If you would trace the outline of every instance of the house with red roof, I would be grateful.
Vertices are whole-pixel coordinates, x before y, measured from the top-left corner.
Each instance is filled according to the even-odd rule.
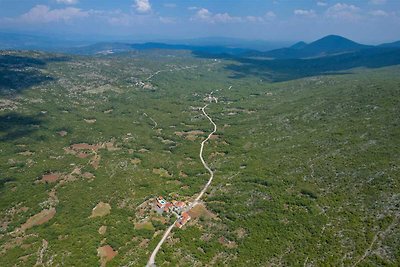
[[[175,226],[179,228],[181,228],[191,219],[190,215],[186,212],[183,212],[181,216],[179,218],[175,223]]]
[[[175,201],[171,204],[173,204],[173,209],[176,213],[181,214],[181,213],[184,209],[186,206],[185,202],[179,201]]]

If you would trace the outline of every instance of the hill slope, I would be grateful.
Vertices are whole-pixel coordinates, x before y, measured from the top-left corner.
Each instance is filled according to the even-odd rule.
[[[260,56],[274,58],[278,59],[301,58],[319,57],[324,56],[351,52],[374,47],[371,46],[360,44],[346,38],[340,36],[334,35],[329,35],[324,37],[309,44],[304,43],[300,42],[288,48],[277,49],[262,53],[254,53],[249,56]]]

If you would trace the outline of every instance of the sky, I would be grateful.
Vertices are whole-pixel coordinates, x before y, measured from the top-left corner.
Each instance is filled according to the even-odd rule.
[[[400,0],[236,0],[0,0],[0,32],[18,32],[74,38],[86,38],[98,36],[106,38],[145,39],[151,40],[162,39],[187,39],[205,37],[226,37],[256,40],[283,41],[311,41],[329,34],[341,35],[362,43],[373,44],[400,40]]]

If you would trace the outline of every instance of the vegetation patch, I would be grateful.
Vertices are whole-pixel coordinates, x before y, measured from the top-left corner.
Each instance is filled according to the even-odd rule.
[[[60,178],[61,174],[59,173],[47,173],[49,174],[44,174],[42,177],[41,181],[43,182],[47,182],[51,183],[55,182]]]
[[[28,151],[24,151],[17,154],[25,156],[30,156],[34,154],[34,152]]]
[[[100,263],[101,267],[105,267],[107,263],[108,262],[112,260],[116,255],[117,257],[118,252],[113,249],[110,245],[107,245],[100,247],[97,249],[98,255],[100,258]]]
[[[207,219],[213,219],[218,217],[204,206],[204,204],[198,204],[188,211],[189,214],[192,219],[200,218]]]
[[[98,230],[98,232],[100,235],[104,235],[105,234],[107,230],[107,226],[103,226],[105,225],[101,226]]]
[[[69,133],[67,131],[63,130],[61,131],[59,131],[56,133],[62,137],[64,137]]]
[[[137,165],[141,163],[141,159],[137,158],[133,158],[132,160],[131,158],[131,163],[135,165]]]
[[[111,210],[111,208],[110,204],[101,202],[100,202],[92,209],[92,213],[90,217],[91,218],[98,217],[102,217],[106,215],[110,214]]]
[[[85,122],[89,124],[92,124],[96,122],[97,120],[93,118],[94,119],[84,119]]]
[[[33,227],[39,225],[43,224],[49,221],[54,217],[56,213],[56,209],[54,208],[49,208],[51,209],[47,209],[43,210],[39,213],[31,217],[23,224],[22,224],[20,229],[23,231],[24,231]]]
[[[166,170],[162,168],[155,168],[151,171],[155,174],[157,174],[161,176],[162,177],[172,177],[172,174],[171,174]]]
[[[155,229],[152,223],[153,222],[148,221],[144,221],[146,222],[137,223],[136,222],[134,226],[136,230],[145,230],[154,231]]]

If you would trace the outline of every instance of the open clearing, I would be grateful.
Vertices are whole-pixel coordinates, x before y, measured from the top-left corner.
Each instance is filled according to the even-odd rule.
[[[100,202],[92,209],[92,212],[90,218],[98,217],[102,217],[106,215],[110,214],[111,210],[111,208],[110,204],[106,203]]]
[[[54,208],[49,208],[51,209],[47,209],[43,210],[39,213],[31,217],[23,224],[22,224],[20,229],[23,231],[24,231],[33,227],[39,225],[43,224],[49,221],[54,217],[56,213],[56,209]]]

